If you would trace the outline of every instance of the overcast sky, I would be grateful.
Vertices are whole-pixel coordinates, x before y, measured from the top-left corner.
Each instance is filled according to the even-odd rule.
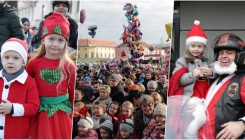
[[[165,28],[165,23],[172,23],[173,15],[173,8],[174,0],[152,0],[138,1],[140,0],[134,1],[125,1],[119,0],[121,1],[80,1],[81,5],[80,9],[85,9],[87,17],[83,25],[79,22],[79,39],[91,39],[91,35],[88,35],[88,31],[87,27],[91,25],[97,25],[98,29],[96,31],[96,35],[94,39],[103,40],[108,40],[116,42],[118,44],[122,43],[122,40],[118,40],[123,32],[123,24],[128,26],[127,18],[124,15],[126,11],[122,9],[126,3],[132,3],[133,5],[137,4],[139,15],[136,17],[139,18],[141,22],[140,29],[143,34],[142,37],[145,42],[149,44],[160,44],[160,38],[163,38],[163,43],[166,43],[167,35]]]

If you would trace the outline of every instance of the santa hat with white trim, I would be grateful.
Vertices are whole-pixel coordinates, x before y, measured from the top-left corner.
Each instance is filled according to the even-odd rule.
[[[14,51],[18,52],[20,54],[24,61],[25,66],[27,62],[27,61],[28,45],[26,41],[15,38],[11,38],[7,40],[6,40],[4,44],[2,45],[1,50],[1,58],[3,57],[4,53],[11,50]]]
[[[207,37],[200,25],[200,21],[196,20],[195,19],[194,24],[191,29],[189,33],[187,34],[186,45],[187,45],[192,42],[200,42],[204,44],[205,46],[207,42]]]

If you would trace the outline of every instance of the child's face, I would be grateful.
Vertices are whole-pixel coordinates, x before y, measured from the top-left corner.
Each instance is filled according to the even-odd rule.
[[[90,83],[89,82],[85,82],[85,86],[89,87],[90,85]]]
[[[87,134],[89,130],[90,129],[85,126],[79,126],[78,124],[78,135],[83,136]]]
[[[51,35],[47,35],[44,39],[44,42],[43,42],[45,46],[46,54],[44,55],[48,58],[54,59],[55,58],[59,58],[61,53],[64,51],[65,43],[66,45],[66,40],[63,36],[55,34],[49,34]]]
[[[94,108],[94,114],[96,117],[101,116],[104,114],[105,109],[104,109],[98,105],[94,105],[93,110]]]
[[[108,96],[108,94],[106,90],[100,89],[99,92],[100,96],[100,100],[101,98],[102,100],[107,98]]]
[[[76,88],[75,93],[75,101],[81,101],[83,99],[83,95],[81,91],[82,90],[77,90]]]
[[[18,52],[10,50],[11,51],[8,51],[3,54],[2,61],[3,68],[5,69],[8,74],[12,74],[18,72],[22,67],[23,65],[24,67],[24,61],[20,54]]]
[[[122,112],[127,118],[131,116],[132,112],[129,108],[126,107],[122,107]]]
[[[203,53],[204,49],[204,45],[202,43],[194,42],[195,43],[191,43],[188,45],[188,49],[190,53],[191,54],[195,57],[197,57]]]
[[[109,114],[116,114],[117,113],[118,105],[112,104],[111,105],[109,108]]]
[[[161,123],[165,121],[165,116],[163,115],[156,115],[155,118],[156,116],[156,121],[157,123]]]
[[[154,102],[156,103],[160,103],[161,101],[161,99],[157,96],[154,97]]]
[[[105,130],[101,128],[100,129],[100,134],[103,140],[104,139],[109,139],[110,137],[109,133]]]
[[[130,134],[129,132],[122,130],[120,130],[120,135],[121,133],[122,138],[128,138]]]

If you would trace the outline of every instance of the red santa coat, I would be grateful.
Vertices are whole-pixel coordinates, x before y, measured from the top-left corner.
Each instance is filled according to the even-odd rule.
[[[207,139],[200,135],[200,133],[211,133],[212,135],[212,139],[216,139],[215,128],[215,124],[216,124],[215,120],[216,106],[219,101],[222,94],[225,94],[224,91],[230,82],[232,78],[233,75],[230,76],[225,78],[224,78],[220,84],[216,85],[217,80],[211,85],[207,94],[205,101],[206,110],[209,116],[210,120],[211,131],[209,132],[205,132],[204,129],[207,129],[207,124],[206,124],[199,130],[199,138],[204,139],[202,138]],[[244,78],[241,85],[241,90],[240,95],[243,102],[245,105],[245,78]],[[245,117],[241,118],[244,119]],[[207,138],[210,139],[210,137]],[[207,135],[209,134],[205,134]],[[210,128],[209,129],[210,131]]]
[[[30,116],[34,115],[37,113],[39,106],[39,100],[38,91],[34,79],[29,76],[28,75],[26,71],[25,71],[15,79],[8,82],[7,81],[3,76],[2,78],[2,71],[0,71],[0,88],[0,98],[0,102],[3,104],[2,100],[8,100],[12,103],[13,103],[14,114],[8,114],[5,116],[0,115],[0,139],[14,139],[12,138],[24,139],[28,138]]]

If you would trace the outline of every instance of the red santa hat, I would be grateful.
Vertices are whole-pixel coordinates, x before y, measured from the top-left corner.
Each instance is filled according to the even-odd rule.
[[[205,46],[207,42],[207,37],[200,25],[200,21],[196,20],[195,19],[194,24],[191,29],[187,36],[186,42],[186,46],[187,45],[192,42],[200,42],[204,44]]]
[[[1,52],[1,58],[2,58],[4,53],[11,50],[14,51],[18,52],[20,54],[24,61],[24,62],[26,66],[27,61],[28,45],[26,41],[15,38],[11,38],[7,40],[6,40],[4,44],[2,45]]]
[[[53,14],[44,20],[44,25],[42,29],[42,38],[44,38],[48,35],[53,34],[57,34],[62,36],[66,38],[67,42],[69,38],[69,34],[70,30],[69,32],[70,23],[68,22],[67,18],[62,15],[62,14],[54,12]]]

